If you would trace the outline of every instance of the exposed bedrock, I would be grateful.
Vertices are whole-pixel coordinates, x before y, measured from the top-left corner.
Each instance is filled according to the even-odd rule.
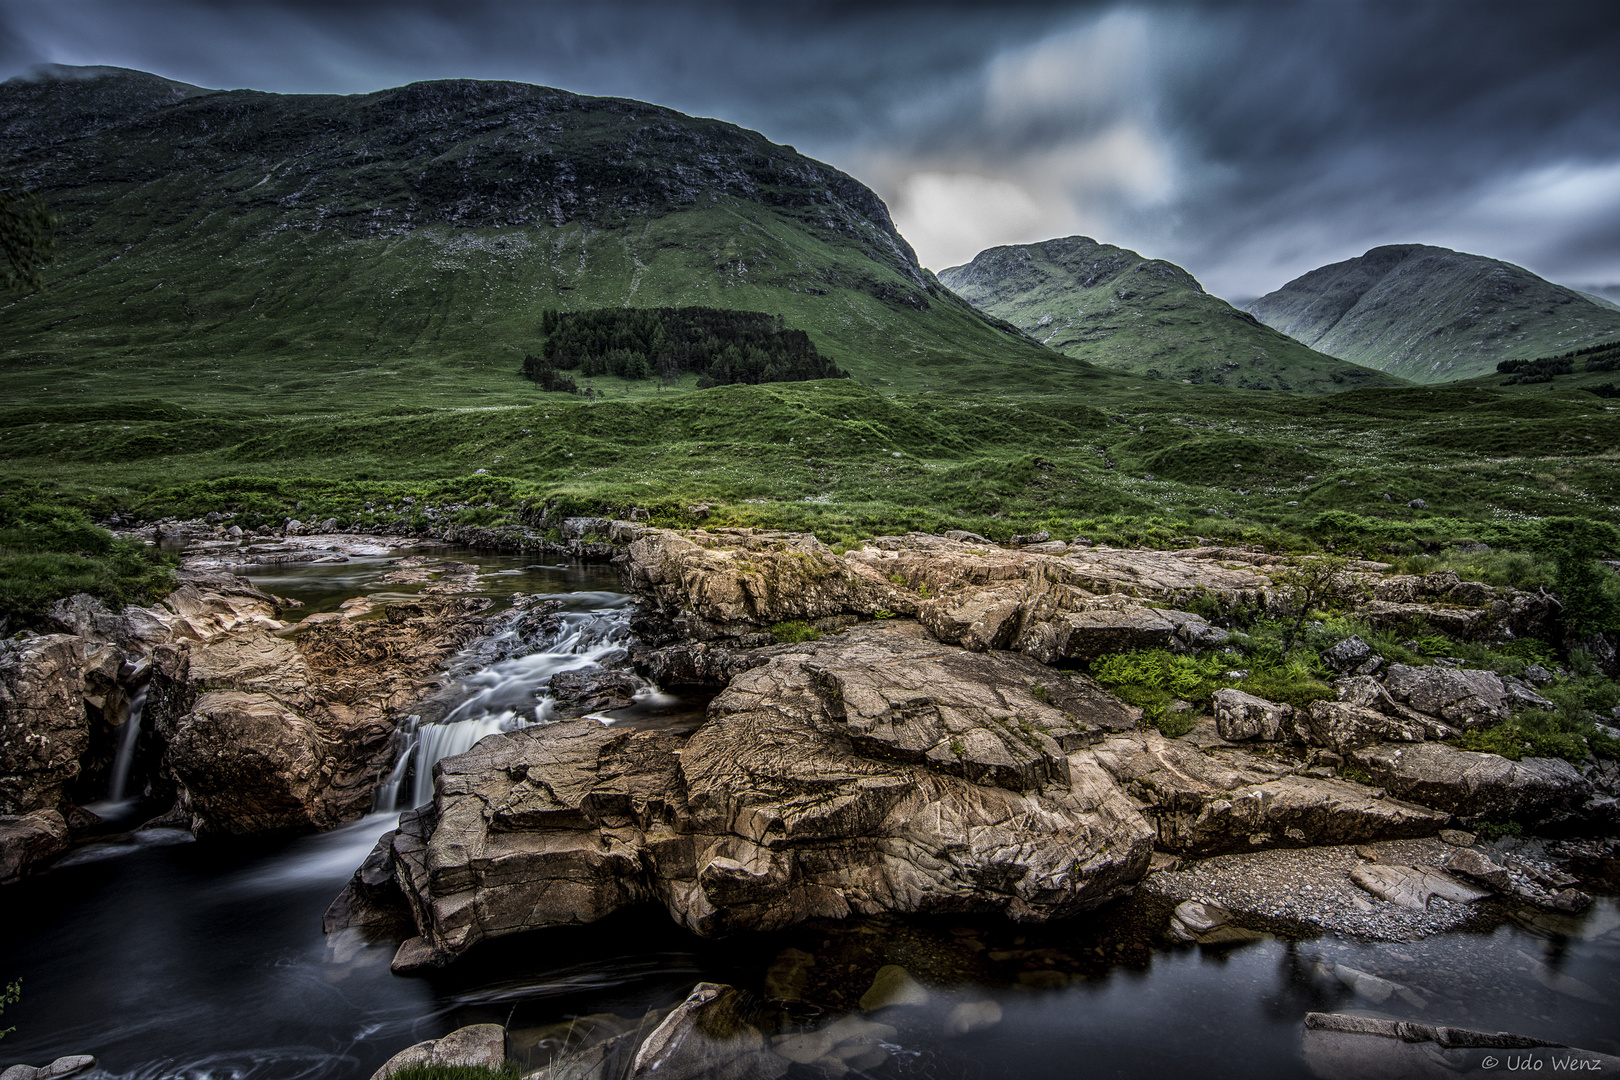
[[[1154,835],[1152,826],[1086,748],[1130,717],[1121,704],[1081,682],[1038,698],[1032,688],[1052,675],[1021,656],[974,654],[940,645],[912,622],[869,625],[785,652],[740,676],[712,703],[708,722],[687,740],[662,732],[615,731],[589,719],[488,737],[467,754],[439,763],[433,807],[404,821],[391,845],[398,874],[424,937],[402,947],[401,966],[446,961],[481,939],[538,927],[593,921],[626,904],[655,899],[699,935],[781,927],[812,917],[884,912],[1000,912],[1016,920],[1037,921],[1081,911],[1117,895],[1146,872]]]
[[[870,622],[815,642],[766,648],[764,662],[741,672],[711,704],[707,722],[687,739],[665,732],[617,731],[588,719],[487,737],[468,753],[439,763],[432,806],[407,815],[330,914],[339,926],[379,890],[378,860],[389,858],[420,930],[395,959],[401,969],[448,962],[478,941],[531,929],[593,921],[629,904],[654,901],[699,935],[774,929],[806,919],[886,912],[981,912],[1032,922],[1072,915],[1120,894],[1145,875],[1153,847],[1193,855],[1432,835],[1451,815],[1233,747],[1208,749],[1135,729],[1135,713],[1092,683],[1006,651],[975,652],[939,643],[914,621]]]

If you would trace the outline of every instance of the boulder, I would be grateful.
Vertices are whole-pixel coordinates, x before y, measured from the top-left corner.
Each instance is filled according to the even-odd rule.
[[[914,624],[891,621],[796,646],[738,677],[710,705],[708,722],[687,740],[666,731],[615,730],[586,719],[489,736],[466,754],[439,762],[432,806],[403,818],[393,845],[396,872],[418,923],[421,943],[404,945],[398,966],[446,962],[479,940],[541,927],[591,922],[627,905],[655,899],[698,935],[779,928],[809,918],[886,912],[1001,913],[1018,921],[1040,921],[1084,911],[1128,889],[1147,869],[1154,830],[1085,749],[1124,708],[1104,695],[1058,691],[1035,693],[1030,660],[942,648]]]
[[[1356,671],[1375,657],[1373,651],[1359,636],[1352,636],[1341,641],[1321,653],[1321,659],[1327,666],[1341,674],[1349,674]]]
[[[36,810],[20,815],[0,815],[0,883],[17,877],[29,866],[53,857],[69,848],[69,828],[61,813],[53,808]]]
[[[630,1080],[655,1077],[664,1080],[773,1080],[787,1072],[789,1061],[771,1051],[763,1033],[740,1018],[740,992],[725,984],[700,983],[638,1046],[629,1073]]]
[[[1500,676],[1491,671],[1430,666],[1415,667],[1394,663],[1385,674],[1384,686],[1391,697],[1418,712],[1442,719],[1459,728],[1475,727],[1507,718],[1506,688]]]
[[[1394,795],[1468,819],[1541,821],[1573,813],[1591,796],[1591,786],[1573,766],[1561,759],[1529,758],[1516,762],[1494,754],[1461,750],[1443,743],[1430,742],[1405,746],[1383,745],[1354,750],[1349,757]]]
[[[640,679],[626,673],[594,667],[558,673],[550,678],[547,685],[557,704],[557,715],[571,717],[593,712],[624,708],[631,704],[637,691],[644,686]]]
[[[506,1064],[505,1050],[506,1034],[504,1027],[496,1024],[478,1024],[458,1029],[438,1039],[421,1042],[397,1053],[372,1074],[371,1080],[384,1080],[407,1067],[432,1067],[499,1070]]]
[[[202,695],[175,725],[166,731],[169,766],[181,789],[195,835],[239,835],[316,828],[322,823],[317,815],[325,752],[316,726],[269,694],[212,690]]]
[[[1301,775],[1238,751],[1206,754],[1183,742],[1152,733],[1111,737],[1091,751],[1097,762],[1133,796],[1156,825],[1159,848],[1188,855],[1316,845],[1358,843],[1366,839],[1426,836],[1448,821],[1449,814],[1383,797],[1360,785],[1341,780]]]
[[[1388,715],[1375,709],[1347,701],[1318,701],[1312,703],[1307,713],[1306,727],[1311,741],[1340,753],[1386,741],[1421,742],[1429,736],[1433,724],[1414,721]]]
[[[1290,720],[1294,711],[1291,706],[1274,703],[1229,687],[1213,694],[1212,708],[1218,731],[1222,738],[1233,741],[1253,740],[1278,741],[1289,737],[1291,730]]]

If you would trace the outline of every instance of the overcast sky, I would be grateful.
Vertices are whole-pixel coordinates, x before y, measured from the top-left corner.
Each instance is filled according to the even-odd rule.
[[[1431,243],[1510,260],[1564,284],[1620,284],[1620,2],[1529,0],[1110,3],[501,3],[473,0],[0,0],[0,74],[17,74],[40,62],[123,65],[210,87],[296,92],[364,92],[425,78],[512,78],[598,95],[627,96],[738,123],[848,171],[880,193],[924,263],[936,270],[969,260],[980,248],[1080,233],[1182,264],[1223,297],[1252,298],[1307,270],[1389,242]]]

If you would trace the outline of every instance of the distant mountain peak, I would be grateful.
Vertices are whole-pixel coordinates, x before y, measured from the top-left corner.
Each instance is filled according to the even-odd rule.
[[[1373,247],[1362,256],[1314,269],[1246,306],[1266,324],[1324,353],[1421,382],[1451,381],[1490,373],[1501,360],[1547,356],[1620,337],[1620,314],[1577,291],[1547,281],[1521,267],[1503,261],[1429,245],[1401,244]]]
[[[1176,264],[1080,235],[1027,244],[996,247],[980,252],[969,264],[941,271],[940,281],[986,313],[1004,320],[1067,355],[1141,375],[1242,388],[1318,391],[1391,383],[1375,373],[1318,353],[1262,325],[1252,316],[1207,293],[1192,275]]]

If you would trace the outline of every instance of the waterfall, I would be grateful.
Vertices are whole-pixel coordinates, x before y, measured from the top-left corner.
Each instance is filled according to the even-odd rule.
[[[462,678],[451,692],[460,700],[439,723],[423,723],[418,715],[411,716],[399,727],[400,751],[394,770],[378,790],[374,806],[380,811],[409,809],[432,801],[432,769],[440,759],[466,752],[487,735],[553,721],[554,699],[542,686],[556,673],[595,666],[623,651],[629,643],[630,607],[615,596],[613,608],[561,613],[558,631],[536,651],[495,662]],[[586,594],[595,600],[603,594]]]
[[[127,790],[133,766],[149,686],[144,684],[132,695],[127,718],[119,730],[117,747],[109,775],[107,792],[103,799],[87,805],[86,808],[104,819],[117,818],[131,810],[135,799]]]
[[[126,789],[131,771],[148,689],[144,683],[135,693],[130,702],[128,716],[121,731],[111,772],[106,802],[115,803],[123,801],[126,796]]]

